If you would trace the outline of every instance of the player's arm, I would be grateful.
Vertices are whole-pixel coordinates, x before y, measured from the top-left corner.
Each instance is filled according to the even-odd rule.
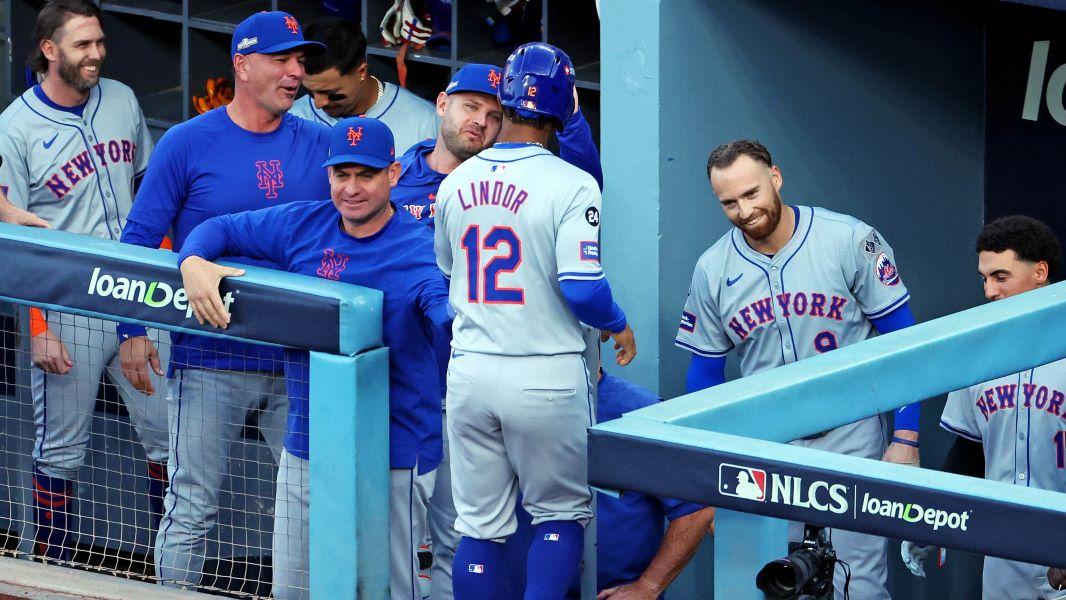
[[[219,285],[223,277],[242,276],[245,270],[216,264],[212,261],[224,256],[242,256],[250,258],[268,260],[286,269],[290,260],[287,251],[293,230],[300,230],[303,222],[299,218],[299,210],[306,210],[307,203],[299,202],[260,210],[219,216],[206,220],[190,232],[179,255],[179,263],[187,298],[199,323],[207,322],[216,327],[227,328],[230,316],[221,299]],[[308,236],[316,233],[307,231]]]
[[[667,514],[670,521],[658,550],[648,566],[637,580],[625,585],[600,591],[597,600],[610,598],[614,600],[640,599],[653,600],[659,598],[691,560],[712,524],[715,508],[673,501],[673,509]]]
[[[146,173],[150,158],[154,149],[154,143],[150,131],[147,126],[142,110],[135,98],[131,98],[132,105],[131,110],[135,111],[137,116],[136,135],[136,152],[134,168],[134,178],[133,185],[134,192],[137,192],[142,181]]]
[[[733,345],[722,329],[715,300],[711,291],[711,286],[704,263],[705,259],[701,258],[694,270],[692,279],[675,342],[677,346],[692,353],[692,358],[686,375],[686,392],[690,393],[718,385],[725,381],[726,355]]]
[[[916,402],[897,409],[894,416],[894,430],[892,442],[886,450],[883,460],[903,464],[917,464],[919,460],[918,443],[921,402]],[[870,319],[877,331],[883,334],[902,329],[914,325],[916,321],[909,306],[909,301],[905,301],[897,308],[882,316]]]
[[[452,271],[453,259],[451,242],[448,233],[448,222],[446,216],[447,207],[450,203],[445,193],[440,193],[436,205],[437,213],[434,219],[434,251],[438,267],[446,280],[450,280]]]
[[[590,326],[608,332],[615,342],[616,363],[622,366],[629,364],[636,355],[635,338],[623,311],[614,300],[610,286],[602,270],[599,258],[599,221],[601,200],[599,190],[592,178],[585,178],[570,190],[557,229],[556,246],[557,278],[561,293],[575,317]]]
[[[693,354],[686,377],[686,393],[690,393],[718,385],[725,382],[725,375],[726,357],[709,357]]]
[[[48,223],[28,210],[29,188],[29,174],[25,159],[27,152],[25,144],[21,139],[17,139],[7,131],[0,131],[0,221],[10,224],[49,228]],[[9,126],[9,123],[3,123],[0,127]]]
[[[603,176],[600,155],[593,138],[591,128],[578,106],[574,113],[557,135],[560,158],[592,175],[601,190],[603,189]],[[578,93],[575,87],[575,104],[577,105]]]
[[[419,270],[415,286],[415,297],[419,310],[431,324],[444,334],[448,332],[455,315],[450,307],[447,287],[439,269],[432,261],[426,261]],[[411,256],[428,256],[428,247],[424,251],[412,249]],[[435,331],[434,336],[439,335]]]

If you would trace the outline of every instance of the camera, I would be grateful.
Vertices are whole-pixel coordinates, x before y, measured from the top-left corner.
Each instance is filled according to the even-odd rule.
[[[837,559],[829,538],[829,531],[821,526],[804,524],[804,539],[797,543],[793,542],[788,545],[789,553],[786,557],[769,562],[761,569],[756,578],[756,585],[768,598],[783,599],[794,599],[806,594],[816,599],[832,598],[834,569]]]

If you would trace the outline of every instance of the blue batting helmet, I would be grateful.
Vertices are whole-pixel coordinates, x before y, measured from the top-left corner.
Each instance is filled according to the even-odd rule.
[[[547,43],[533,42],[518,47],[507,59],[503,73],[503,80],[499,93],[500,102],[503,107],[514,109],[518,115],[524,118],[549,117],[558,120],[560,127],[568,121],[575,111],[574,92],[575,75],[572,60],[560,49]]]

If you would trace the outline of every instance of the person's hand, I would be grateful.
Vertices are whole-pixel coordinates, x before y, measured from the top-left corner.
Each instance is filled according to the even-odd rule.
[[[148,369],[149,364],[156,375],[163,376],[159,355],[156,349],[147,336],[137,336],[125,340],[119,345],[120,362],[122,373],[134,388],[147,395],[152,395],[155,391]]]
[[[59,337],[48,330],[30,338],[32,364],[46,373],[62,375],[67,373],[73,368],[73,363],[65,346]]]
[[[616,600],[656,600],[662,592],[641,578],[630,583],[600,591],[597,596],[597,600],[603,600],[607,599]]]
[[[51,225],[46,221],[33,213],[15,206],[6,201],[0,203],[0,221],[16,225],[45,228],[50,229]]]
[[[888,462],[916,467],[920,465],[920,458],[919,449],[911,446],[896,442],[891,442],[883,455],[882,460]]]
[[[1062,590],[1066,589],[1066,569],[1052,567],[1048,569],[1047,575],[1049,584],[1054,590]]]
[[[937,566],[940,567],[946,562],[946,549],[933,546],[926,546],[907,541],[903,541],[901,545],[901,557],[905,565],[912,574],[919,577],[925,577],[925,565],[930,556],[936,555],[937,559]]]
[[[202,325],[206,322],[216,327],[225,329],[231,320],[219,293],[219,285],[223,277],[244,276],[245,270],[215,264],[196,256],[190,256],[181,263],[180,269],[187,298],[197,320]]]
[[[631,328],[628,325],[623,331],[618,333],[613,333],[609,336],[615,340],[614,348],[617,352],[616,357],[616,363],[620,366],[625,366],[629,364],[636,355],[637,350],[636,347],[635,337]]]

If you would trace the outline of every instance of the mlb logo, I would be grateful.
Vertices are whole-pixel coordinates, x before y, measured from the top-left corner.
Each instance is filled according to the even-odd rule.
[[[490,169],[491,172],[496,173],[503,173],[506,169],[506,165],[493,165]]]
[[[481,564],[468,564],[468,572],[476,574],[484,574],[484,566]]]
[[[719,492],[723,495],[758,501],[765,501],[766,482],[767,478],[764,470],[742,466],[722,463],[719,468]]]
[[[556,533],[549,533],[544,535],[544,541],[548,541],[553,542],[559,541],[560,535]]]
[[[598,262],[600,258],[600,255],[598,243],[594,241],[582,241],[580,244],[580,260]]]

